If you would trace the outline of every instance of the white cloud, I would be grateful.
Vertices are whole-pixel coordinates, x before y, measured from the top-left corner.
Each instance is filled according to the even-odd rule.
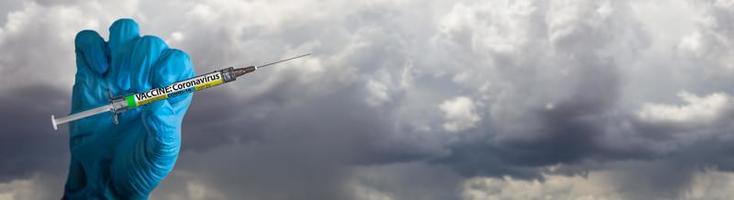
[[[352,192],[356,199],[365,200],[396,200],[391,195],[371,187],[359,184],[352,184],[351,186]]]
[[[32,180],[26,180],[20,179],[18,180],[14,180],[10,182],[6,183],[0,183],[0,200],[5,200],[26,199],[41,199],[40,194],[35,192],[40,188],[36,188]]]
[[[397,163],[381,165],[365,166],[361,166],[353,168],[349,181],[345,184],[352,199],[361,200],[398,200],[409,199],[432,200],[440,200],[455,199],[459,197],[454,192],[460,189],[458,185],[463,179],[448,168],[419,162],[409,162],[405,163]],[[417,185],[421,187],[412,187]]]
[[[201,182],[202,178],[195,175],[197,174],[182,170],[178,170],[171,173],[166,180],[170,182],[170,180],[175,180],[175,183],[165,184],[161,187],[157,188],[151,195],[150,198],[154,200],[173,200],[178,199],[201,200],[213,200],[228,199],[225,194],[215,188],[213,188],[209,185]]]
[[[616,182],[619,176],[624,172],[613,170],[590,171],[585,175],[570,176],[566,175],[543,175],[544,180],[518,180],[510,177],[494,178],[476,178],[468,179],[463,183],[462,196],[463,200],[531,200],[552,199],[575,200],[617,200],[647,198],[643,196],[637,196],[624,189],[620,182]],[[729,189],[734,187],[734,174],[713,170],[696,171],[690,184],[682,190],[678,199],[685,200],[724,200],[734,196],[734,190]],[[668,191],[650,191],[651,193],[661,195]]]
[[[711,200],[722,200],[729,199],[734,196],[734,190],[730,189],[734,187],[734,174],[720,171],[710,170],[711,171],[700,172],[695,175],[692,182],[690,189],[686,193],[682,199],[698,199],[702,200],[706,199]]]
[[[366,102],[372,106],[378,106],[390,100],[390,97],[388,93],[388,87],[384,84],[380,82],[373,80],[368,80],[366,87],[370,94],[367,98]]]
[[[496,178],[474,178],[466,180],[463,185],[462,196],[464,200],[530,200],[553,199],[576,200],[610,200],[623,199],[615,188],[608,183],[606,179],[608,174],[601,172],[593,172],[586,176],[544,175],[544,181],[534,180],[517,180],[510,177]]]
[[[679,123],[702,122],[710,122],[717,119],[722,113],[728,111],[731,105],[731,97],[724,93],[714,93],[704,96],[699,96],[684,91],[679,93],[678,96],[686,103],[682,105],[660,104],[650,103],[646,104],[637,112],[637,116],[643,120],[654,122],[668,122]]]
[[[438,106],[444,113],[444,117],[446,121],[443,125],[444,129],[451,132],[457,132],[465,130],[471,128],[475,127],[476,123],[480,121],[481,117],[477,113],[475,104],[472,99],[464,96],[461,96],[445,101]]]
[[[37,173],[25,179],[18,179],[7,182],[0,182],[0,200],[24,200],[47,199],[60,199],[63,186],[63,181],[65,177],[61,177],[56,175]]]

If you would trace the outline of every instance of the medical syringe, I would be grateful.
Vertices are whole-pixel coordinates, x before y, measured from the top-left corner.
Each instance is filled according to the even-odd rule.
[[[205,89],[233,81],[238,77],[264,67],[307,56],[311,54],[305,54],[298,56],[289,58],[257,66],[251,66],[240,68],[231,67],[215,71],[188,79],[160,88],[156,88],[143,92],[124,96],[120,98],[112,99],[110,104],[72,114],[65,117],[56,118],[52,114],[52,123],[54,130],[57,130],[59,125],[67,123],[106,112],[112,112],[114,122],[117,123],[117,114],[135,108],[151,103],[173,97]]]

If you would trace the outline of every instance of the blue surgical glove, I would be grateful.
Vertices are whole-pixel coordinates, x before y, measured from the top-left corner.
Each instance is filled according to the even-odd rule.
[[[71,159],[68,177],[65,187],[64,199],[145,199],[158,184],[172,169],[178,156],[181,139],[181,123],[191,101],[191,93],[171,98],[130,110],[119,115],[119,124],[114,124],[112,113],[102,114],[70,123],[70,141]],[[187,54],[179,50],[169,48],[162,40],[154,36],[139,36],[138,24],[130,19],[120,19],[113,23],[110,29],[109,41],[105,42],[96,31],[85,30],[78,33],[75,40],[77,71],[72,96],[72,114],[110,103],[110,96],[120,96],[144,91],[163,86],[192,77],[194,73],[192,64]]]

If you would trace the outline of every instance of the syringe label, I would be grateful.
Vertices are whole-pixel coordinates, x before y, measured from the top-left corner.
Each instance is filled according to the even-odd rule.
[[[145,92],[139,93],[125,97],[128,107],[133,108],[164,99],[189,93],[218,85],[224,83],[223,77],[221,72],[218,71],[206,74],[182,81],[174,83],[168,86],[161,88],[155,88]]]

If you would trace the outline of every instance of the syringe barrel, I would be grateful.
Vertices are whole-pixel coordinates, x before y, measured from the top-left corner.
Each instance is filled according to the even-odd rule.
[[[172,97],[183,95],[208,88],[220,85],[224,83],[236,80],[236,75],[232,72],[236,70],[232,67],[231,67],[215,71],[188,79],[171,84],[165,87],[152,89],[147,91],[126,96],[122,98],[126,103],[126,107],[114,110],[118,111],[135,108],[144,105]]]

